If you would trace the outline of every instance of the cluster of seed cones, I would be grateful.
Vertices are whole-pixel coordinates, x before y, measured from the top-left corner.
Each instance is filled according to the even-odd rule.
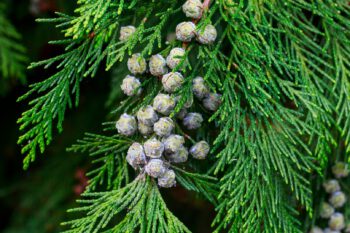
[[[336,179],[330,179],[324,182],[323,186],[325,190],[330,196],[328,202],[322,202],[320,212],[320,217],[324,219],[328,219],[328,227],[323,230],[321,228],[316,226],[311,229],[310,233],[339,233],[341,232],[350,233],[350,224],[346,228],[345,223],[344,214],[340,210],[345,204],[347,200],[345,193],[341,191],[341,188],[338,179],[344,178],[348,176],[349,172],[348,165],[342,162],[337,162],[332,168],[332,172],[335,178]]]
[[[171,168],[171,163],[183,163],[187,161],[189,154],[195,159],[204,160],[207,156],[211,146],[205,141],[200,141],[192,145],[189,150],[187,149],[185,139],[182,135],[174,134],[176,121],[182,121],[182,125],[188,130],[195,130],[200,128],[204,119],[201,114],[197,112],[188,112],[193,103],[193,99],[188,100],[177,114],[172,114],[173,118],[169,117],[174,110],[180,98],[174,94],[181,88],[185,80],[184,76],[179,72],[168,71],[171,70],[181,70],[186,52],[183,48],[177,47],[172,49],[165,59],[161,54],[152,55],[148,61],[138,53],[131,56],[128,60],[127,65],[131,75],[127,75],[123,80],[121,87],[122,91],[128,96],[137,96],[141,94],[142,90],[142,85],[140,81],[136,76],[148,72],[152,75],[161,79],[163,90],[153,100],[153,104],[145,106],[139,109],[135,117],[126,113],[122,114],[116,124],[116,127],[119,133],[126,136],[131,136],[138,132],[145,137],[144,143],[134,142],[128,150],[126,158],[128,162],[135,170],[139,170],[146,173],[150,176],[158,179],[158,185],[161,187],[171,187],[176,184],[175,177],[175,173]],[[217,34],[214,26],[208,24],[202,31],[196,30],[195,24],[191,22],[182,22],[176,28],[176,36],[179,41],[188,42],[195,36],[199,42],[203,44],[209,44],[215,41]],[[202,101],[204,108],[210,111],[216,111],[221,103],[221,95],[215,93],[211,93],[203,78],[198,76],[192,82],[192,88],[194,96]],[[201,2],[192,0],[186,2],[183,6],[183,10],[186,15],[197,19],[201,17],[203,6]],[[120,40],[125,41],[137,30],[132,26],[121,27]]]

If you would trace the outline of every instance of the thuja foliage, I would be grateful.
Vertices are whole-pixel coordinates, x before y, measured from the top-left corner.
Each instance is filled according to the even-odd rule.
[[[202,76],[212,91],[222,93],[221,106],[215,113],[205,112],[205,126],[189,138],[206,138],[212,147],[208,162],[191,161],[184,167],[174,167],[178,184],[188,190],[197,192],[216,207],[217,214],[212,226],[215,232],[227,231],[234,232],[302,232],[302,216],[313,216],[312,188],[309,177],[311,173],[323,174],[330,162],[336,160],[349,160],[350,144],[350,10],[348,2],[343,0],[319,0],[249,1],[221,0],[205,1],[206,7],[201,18],[196,22],[199,29],[211,23],[218,29],[218,39],[211,45],[202,45],[196,42],[184,43],[168,39],[178,23],[187,20],[180,9],[184,1],[168,1],[78,0],[79,5],[73,16],[57,12],[57,18],[37,21],[54,23],[61,29],[66,39],[50,42],[66,48],[64,53],[55,57],[31,64],[31,68],[56,66],[57,72],[43,81],[31,85],[29,91],[18,100],[30,99],[28,108],[18,121],[22,134],[18,142],[22,147],[25,169],[51,143],[55,131],[61,132],[66,110],[79,105],[80,84],[84,79],[95,76],[100,67],[109,71],[126,69],[125,59],[138,52],[147,59],[153,54],[167,55],[171,48],[184,46],[186,52],[177,70],[185,64],[185,81],[181,89],[176,92],[182,97],[174,110],[179,112],[185,102],[192,97],[191,82],[197,75]],[[95,169],[89,173],[90,183],[80,201],[81,207],[71,210],[82,212],[83,217],[64,223],[69,227],[68,232],[190,232],[167,207],[154,180],[143,174],[134,174],[125,161],[126,151],[135,138],[128,138],[118,135],[113,127],[115,122],[106,122],[106,135],[88,134],[69,150],[89,153],[94,159]],[[162,87],[157,79],[148,77],[142,84],[143,98],[127,98],[117,105],[113,112],[117,119],[124,111],[134,115],[140,107],[149,104]],[[119,41],[120,26],[134,25],[137,29],[127,41]],[[112,86],[111,97],[116,96],[120,86]],[[115,71],[113,75],[118,80],[124,78]],[[193,108],[202,109],[196,101]],[[105,192],[96,192],[102,188]]]
[[[25,50],[24,46],[20,42],[20,35],[15,28],[8,19],[6,13],[5,4],[0,3],[0,78],[1,78],[0,82],[5,82],[2,81],[11,78],[18,78],[22,83],[25,82],[25,63],[27,60],[25,54]]]

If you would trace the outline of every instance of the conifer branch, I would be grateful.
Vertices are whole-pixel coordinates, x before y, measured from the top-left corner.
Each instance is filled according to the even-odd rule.
[[[84,194],[85,199],[78,201],[83,206],[70,210],[70,212],[84,212],[86,216],[63,224],[71,227],[71,229],[64,232],[72,233],[112,232],[133,232],[137,231],[144,232],[169,232],[180,233],[184,232],[189,233],[190,231],[170,212],[161,196],[157,186],[150,178],[140,174],[134,181],[123,188],[107,192],[99,193],[92,193]],[[108,226],[111,221],[115,222],[114,226]],[[122,216],[121,220],[115,220],[117,216]],[[126,214],[123,214],[126,209]]]
[[[94,159],[92,162],[96,167],[86,175],[90,178],[87,188],[87,192],[95,190],[99,186],[104,185],[107,190],[122,188],[123,185],[128,183],[129,179],[127,164],[125,159],[125,153],[132,142],[130,139],[117,136],[106,136],[87,133],[85,137],[81,140],[78,140],[77,144],[71,146],[68,151],[84,153],[88,152]],[[96,166],[97,163],[100,166]]]
[[[171,166],[176,172],[176,178],[179,183],[186,189],[190,191],[194,191],[204,196],[204,197],[215,205],[217,202],[217,198],[216,198],[219,192],[218,187],[216,184],[217,180],[215,177],[211,177],[211,176],[194,173],[187,172],[182,169],[175,166]]]
[[[169,117],[174,117],[193,96],[193,79],[198,76],[203,77],[211,92],[218,92],[222,94],[220,107],[214,113],[204,109],[196,100],[191,110],[200,109],[209,121],[199,132],[186,134],[177,124],[175,132],[192,141],[205,138],[212,142],[210,166],[205,175],[199,173],[198,164],[190,164],[186,169],[171,165],[175,171],[177,182],[188,190],[198,192],[215,205],[218,213],[213,224],[217,233],[226,230],[233,232],[301,232],[300,211],[312,216],[312,191],[308,177],[311,172],[321,172],[326,166],[333,147],[344,143],[350,153],[350,47],[350,9],[346,2],[317,0],[310,2],[304,0],[235,2],[230,0],[203,1],[203,17],[195,20],[197,30],[201,30],[211,23],[219,31],[216,43],[200,46],[196,43],[184,42],[185,54],[178,65],[172,71],[181,71],[185,77],[180,89],[171,93],[175,96],[179,96],[174,111]],[[106,70],[112,69],[128,55],[137,52],[146,57],[158,53],[164,56],[174,45],[180,47],[182,42],[173,42],[163,47],[167,24],[181,9],[178,1],[127,1],[81,0],[76,17],[59,14],[59,19],[47,20],[57,23],[69,39],[52,42],[66,46],[66,53],[48,60],[32,64],[32,68],[41,65],[48,67],[57,62],[59,71],[45,81],[31,85],[31,90],[19,100],[25,99],[34,94],[42,95],[29,102],[30,107],[18,121],[24,133],[19,139],[27,156],[24,163],[26,168],[39,149],[41,153],[51,141],[54,127],[61,131],[66,109],[78,104],[80,83],[86,76],[94,76],[102,61],[106,59]],[[70,151],[87,152],[95,158],[96,167],[90,172],[90,183],[79,208],[72,210],[85,213],[85,217],[64,223],[72,228],[66,232],[190,232],[187,228],[168,210],[153,179],[145,175],[143,169],[136,169],[136,179],[130,183],[129,172],[125,159],[126,151],[132,142],[145,140],[138,134],[129,139],[123,137],[87,134],[85,138],[71,147]],[[158,79],[146,73],[141,75],[147,79],[140,84],[144,92],[139,98],[128,98],[120,103],[114,112],[135,114],[140,107],[151,104],[153,99],[162,89]],[[117,36],[119,24],[131,21],[131,14],[136,27],[134,32],[127,41],[118,41]],[[98,193],[92,192],[100,185],[106,186],[107,192]],[[114,126],[114,121],[105,124]]]
[[[214,82],[222,79],[223,102],[221,107],[212,118],[218,120],[221,127],[221,132],[215,142],[217,148],[224,148],[217,155],[216,173],[222,169],[236,172],[225,174],[221,184],[222,193],[219,199],[224,203],[218,207],[219,212],[226,213],[226,220],[218,227],[229,227],[232,231],[239,229],[250,232],[262,225],[261,231],[266,232],[279,231],[283,229],[289,232],[298,232],[298,227],[293,223],[297,221],[293,214],[289,215],[290,210],[280,209],[279,215],[291,220],[284,223],[266,224],[274,221],[268,211],[257,218],[250,219],[253,215],[251,209],[263,214],[264,210],[260,206],[271,208],[282,194],[278,193],[270,187],[269,182],[278,183],[282,191],[283,183],[288,184],[295,196],[311,212],[310,185],[300,172],[307,173],[316,168],[312,164],[312,158],[306,155],[314,153],[303,140],[300,140],[301,135],[307,135],[311,138],[317,138],[315,147],[334,141],[326,128],[331,122],[333,108],[331,103],[328,99],[329,83],[334,82],[334,78],[324,72],[321,67],[332,70],[328,55],[322,52],[323,48],[307,36],[313,33],[322,34],[317,27],[312,25],[304,17],[306,8],[311,6],[294,4],[294,0],[282,6],[277,2],[266,3],[258,6],[253,3],[248,7],[247,12],[252,12],[249,17],[241,13],[241,9],[219,4],[220,11],[228,26],[227,39],[232,48],[230,58],[217,52],[215,58],[211,58],[216,64],[212,66],[218,68],[211,73],[206,80]],[[261,174],[262,179],[256,182],[268,182],[264,188],[255,186],[252,180],[256,179],[251,175],[239,176],[243,169],[247,170],[250,166],[256,170],[251,174]],[[283,49],[278,41],[281,37],[286,37],[290,42],[289,50],[278,53]],[[259,203],[253,192],[262,193],[270,197],[273,201],[263,200]],[[231,21],[239,25],[240,34],[234,33],[236,26]],[[252,26],[245,24],[246,17],[253,21]],[[276,19],[276,26],[271,28],[270,21]],[[293,21],[288,18],[289,12],[294,12]],[[283,14],[278,13],[282,8],[287,12]],[[276,171],[281,177],[274,175],[272,170]],[[231,203],[233,197],[237,198],[237,202]],[[294,107],[290,108],[288,102],[292,102]],[[326,140],[317,140],[326,135]],[[246,190],[237,188],[237,186],[247,188]],[[326,151],[319,158],[326,156]],[[231,218],[233,212],[238,214]],[[224,70],[229,66],[231,70]],[[248,160],[244,157],[253,157]],[[319,132],[321,127],[323,135]],[[220,76],[225,73],[225,77]]]
[[[161,29],[166,21],[173,12],[173,9],[167,5],[163,6],[165,12],[159,17],[164,21],[159,25],[145,29],[142,22],[136,37],[129,43],[123,44],[117,41],[117,22],[120,16],[117,12],[121,13],[120,6],[124,9],[135,5],[135,0],[129,5],[122,1],[115,3],[100,0],[92,2],[86,1],[81,1],[81,6],[77,11],[81,16],[73,17],[58,13],[58,19],[38,20],[42,22],[53,22],[58,24],[70,39],[50,42],[66,46],[66,53],[50,59],[32,64],[29,68],[34,68],[40,66],[47,68],[57,62],[61,62],[57,65],[59,71],[44,81],[30,85],[31,90],[18,99],[21,101],[36,93],[42,95],[29,102],[30,109],[23,113],[21,118],[18,121],[21,130],[25,131],[18,141],[22,146],[22,153],[27,155],[24,160],[24,168],[28,167],[30,162],[34,162],[37,152],[43,153],[47,145],[51,143],[56,120],[58,132],[62,131],[62,125],[67,108],[73,108],[73,100],[76,107],[79,103],[80,83],[86,76],[94,76],[102,61],[106,58],[109,69],[116,61],[123,59],[126,52],[131,52],[138,41],[142,41],[146,43],[146,49],[152,49],[153,42],[157,39],[159,43]],[[141,13],[150,14],[155,5],[150,3]],[[143,40],[145,34],[151,34],[151,37],[147,37]],[[90,12],[94,12],[94,17],[91,16]],[[72,99],[71,95],[75,95],[75,100]],[[84,12],[88,12],[86,16]]]

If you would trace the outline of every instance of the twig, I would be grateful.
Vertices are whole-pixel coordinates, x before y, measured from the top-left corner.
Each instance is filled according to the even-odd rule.
[[[209,8],[210,2],[210,0],[205,0],[203,3],[203,11],[206,10],[210,9]]]

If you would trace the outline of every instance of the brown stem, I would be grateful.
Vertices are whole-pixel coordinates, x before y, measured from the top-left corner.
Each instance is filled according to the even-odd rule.
[[[208,10],[209,9],[210,1],[211,0],[205,0],[203,3],[203,10]]]

